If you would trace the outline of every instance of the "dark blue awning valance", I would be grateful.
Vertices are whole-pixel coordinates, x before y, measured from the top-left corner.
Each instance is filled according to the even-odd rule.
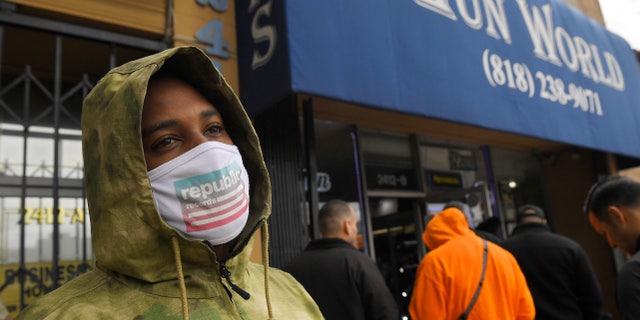
[[[250,109],[261,110],[290,92],[306,93],[375,107],[468,124],[632,156],[640,158],[640,71],[633,51],[625,41],[578,11],[557,0],[382,0],[360,1],[331,0],[313,1],[238,1],[239,60],[242,98]]]

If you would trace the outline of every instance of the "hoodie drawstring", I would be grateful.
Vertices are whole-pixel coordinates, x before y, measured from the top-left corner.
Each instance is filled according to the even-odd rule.
[[[261,229],[262,233],[262,255],[264,275],[265,297],[267,305],[268,316],[268,320],[274,320],[270,294],[269,291],[269,255],[268,246],[269,242],[268,231],[268,225],[266,219],[261,221],[263,222]],[[172,243],[174,254],[174,258],[178,275],[178,279],[180,288],[182,304],[183,320],[189,320],[187,295],[185,281],[182,266],[179,243],[176,235],[172,235]]]
[[[268,246],[269,242],[268,233],[268,225],[266,219],[262,219],[263,222],[261,230],[262,232],[262,255],[264,271],[265,292],[265,296],[267,305],[268,315],[268,320],[274,320],[270,297],[269,288],[269,257]]]
[[[171,236],[174,254],[174,258],[177,271],[181,297],[182,306],[183,320],[188,320],[189,316],[187,296],[185,281],[182,267],[180,249],[178,240],[176,235]]]

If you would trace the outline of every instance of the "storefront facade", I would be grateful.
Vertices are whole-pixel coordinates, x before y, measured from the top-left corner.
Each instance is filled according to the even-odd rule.
[[[230,1],[210,0],[113,2],[74,0],[40,1],[21,0],[0,2],[0,106],[2,111],[0,139],[0,295],[13,315],[29,302],[92,266],[90,223],[84,199],[80,127],[81,101],[98,79],[111,68],[129,60],[173,46],[196,45],[206,51],[234,89],[238,90],[256,124],[274,188],[273,214],[270,220],[270,261],[279,268],[300,252],[308,240],[319,236],[314,219],[321,204],[336,197],[352,203],[361,216],[362,250],[376,260],[402,308],[407,305],[416,264],[426,251],[420,240],[425,216],[450,200],[468,202],[477,223],[496,216],[503,237],[513,227],[514,209],[524,203],[538,203],[549,212],[553,230],[578,240],[590,253],[607,299],[614,297],[615,261],[612,253],[587,224],[579,209],[586,190],[598,175],[617,172],[617,154],[632,160],[640,156],[626,137],[635,137],[640,115],[629,110],[638,100],[637,60],[630,61],[622,40],[612,36],[613,48],[601,44],[611,36],[579,12],[557,1],[466,1],[470,7],[457,7],[458,1],[405,1],[400,4],[380,0],[363,9],[340,1],[323,1],[306,4],[296,1]],[[605,307],[614,313],[613,300]],[[564,83],[564,95],[557,94]]]
[[[546,209],[552,230],[579,241],[590,254],[607,300],[605,308],[615,315],[614,286],[618,258],[590,228],[581,208],[587,190],[598,176],[615,173],[621,168],[619,158],[639,158],[640,152],[631,137],[638,137],[639,72],[636,55],[626,42],[566,3],[558,1],[414,1],[377,1],[362,8],[358,4],[330,1],[308,3],[264,1],[238,1],[238,24],[240,91],[246,107],[254,114],[276,113],[293,121],[298,117],[304,156],[299,161],[305,176],[305,214],[310,239],[319,236],[314,224],[319,206],[332,198],[347,200],[361,213],[362,250],[376,260],[403,310],[407,310],[416,265],[426,250],[420,241],[426,215],[436,212],[449,200],[463,201],[470,205],[475,224],[496,217],[495,231],[504,238],[514,226],[516,207],[530,202]]]

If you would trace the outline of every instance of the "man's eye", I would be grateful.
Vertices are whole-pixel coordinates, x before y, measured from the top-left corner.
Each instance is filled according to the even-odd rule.
[[[206,133],[211,134],[218,134],[224,131],[224,126],[223,126],[219,124],[216,124],[211,126],[206,129]]]
[[[159,148],[168,146],[175,141],[175,138],[171,137],[165,137],[157,142],[154,146],[154,148]]]

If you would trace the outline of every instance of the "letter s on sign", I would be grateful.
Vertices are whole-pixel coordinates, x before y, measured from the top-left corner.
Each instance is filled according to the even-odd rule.
[[[251,28],[251,33],[255,44],[266,41],[268,41],[268,48],[266,53],[262,54],[256,50],[254,50],[252,62],[252,71],[268,63],[274,54],[277,38],[276,28],[272,25],[259,26],[258,22],[262,16],[269,18],[271,14],[272,0],[271,0],[259,7],[253,16]],[[255,1],[252,1],[250,8],[251,11],[255,5]]]

